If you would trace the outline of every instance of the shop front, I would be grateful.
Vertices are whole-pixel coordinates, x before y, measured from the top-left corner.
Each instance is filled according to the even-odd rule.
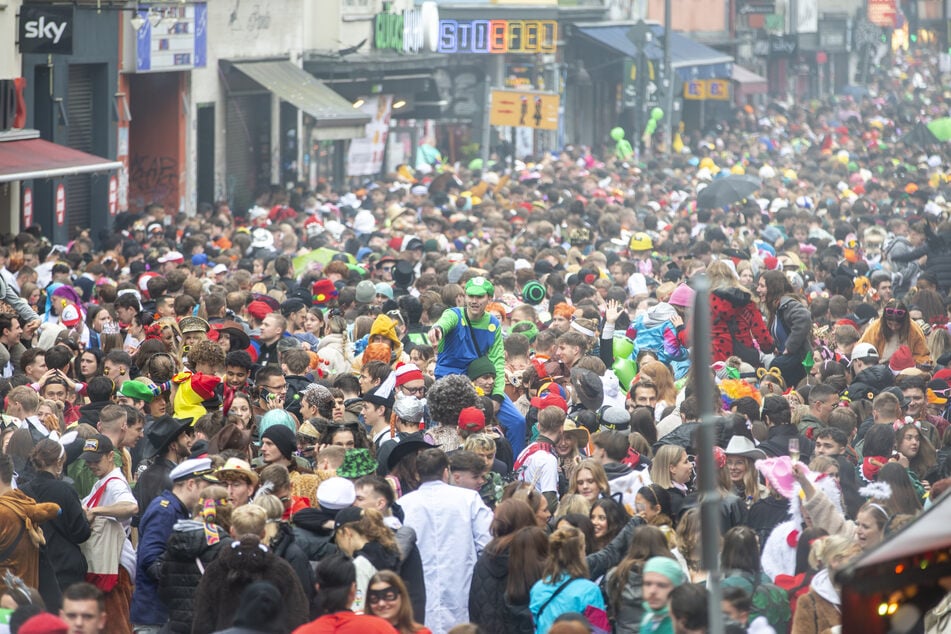
[[[119,45],[118,12],[97,10],[94,5],[55,6],[28,2],[20,10],[20,50],[22,54],[23,102],[26,115],[24,128],[11,142],[4,143],[6,160],[0,179],[20,183],[20,216],[25,224],[38,224],[54,242],[66,243],[79,230],[91,229],[91,237],[97,241],[107,231],[117,210],[115,180],[107,172],[116,170],[118,105],[118,55]],[[25,31],[31,22],[38,22],[40,16],[54,21],[62,30],[59,37],[30,37]],[[44,156],[51,162],[46,170],[39,161]],[[49,29],[35,31],[38,35],[52,33]]]
[[[600,134],[606,136],[606,131],[617,125],[624,127],[628,138],[640,138],[648,112],[658,106],[677,123],[682,121],[687,129],[702,128],[711,120],[724,115],[729,111],[732,92],[733,58],[677,32],[666,33],[662,25],[649,25],[651,36],[642,51],[631,38],[633,23],[590,24],[579,25],[573,30],[572,45],[578,47],[580,67],[594,81],[595,93],[619,95],[610,102],[614,110],[604,108],[596,115],[603,117]],[[625,98],[630,70],[639,67],[645,71],[638,89],[645,96],[629,100]],[[668,83],[663,74],[663,37],[669,37],[673,76]],[[673,94],[669,99],[663,92],[665,84],[672,86]],[[639,58],[644,57],[640,65],[634,64]]]
[[[220,61],[221,75],[227,97],[225,117],[229,133],[229,148],[225,158],[228,177],[228,198],[239,210],[250,207],[276,183],[287,188],[300,180],[303,166],[315,166],[311,159],[302,159],[303,149],[297,141],[299,132],[313,143],[343,144],[346,140],[362,137],[369,117],[354,108],[348,100],[287,59],[251,61],[247,60]],[[343,165],[336,154],[332,167],[342,176]]]

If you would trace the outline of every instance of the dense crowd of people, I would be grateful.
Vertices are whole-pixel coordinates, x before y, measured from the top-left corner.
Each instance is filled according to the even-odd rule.
[[[0,256],[0,384],[3,401],[0,466],[0,612],[12,633],[398,632],[402,633],[706,632],[708,603],[695,472],[701,414],[719,415],[713,456],[717,475],[724,616],[730,632],[828,633],[841,623],[837,571],[911,522],[951,486],[951,336],[948,325],[951,278],[951,152],[906,137],[916,124],[950,113],[932,57],[899,55],[863,97],[737,109],[734,118],[683,138],[682,151],[637,160],[576,147],[526,163],[461,166],[427,174],[405,170],[353,190],[265,191],[249,211],[203,203],[194,214],[170,214],[159,204],[119,216],[108,234],[79,230],[67,245],[51,245],[36,226],[4,238]],[[757,190],[710,206],[702,192],[743,174],[758,177]],[[693,315],[698,299],[709,302],[711,339],[695,341]],[[951,629],[947,599],[922,621],[929,633]],[[698,345],[711,347],[712,367],[691,363]],[[714,382],[712,403],[697,394],[697,377]],[[693,290],[699,274],[710,280],[709,297]]]

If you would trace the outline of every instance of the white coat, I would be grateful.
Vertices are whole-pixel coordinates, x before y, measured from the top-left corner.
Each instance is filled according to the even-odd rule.
[[[489,530],[493,515],[476,491],[450,485],[440,481],[422,483],[419,489],[400,498],[399,503],[405,514],[404,524],[415,530],[426,583],[426,606],[425,625],[435,634],[443,634],[456,625],[469,622],[468,601],[472,574],[477,558],[491,538]]]

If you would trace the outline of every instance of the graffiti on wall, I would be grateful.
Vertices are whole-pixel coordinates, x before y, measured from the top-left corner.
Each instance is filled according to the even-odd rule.
[[[179,208],[180,182],[180,172],[178,160],[171,156],[137,155],[130,158],[129,183],[129,209],[143,209],[145,205],[154,202],[162,203],[168,209],[175,209]]]

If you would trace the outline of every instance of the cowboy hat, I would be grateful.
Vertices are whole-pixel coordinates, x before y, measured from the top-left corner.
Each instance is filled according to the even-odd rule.
[[[762,450],[757,448],[752,440],[744,436],[738,435],[731,437],[725,451],[726,456],[740,456],[748,458],[752,460],[763,460],[767,458],[767,454]]]

